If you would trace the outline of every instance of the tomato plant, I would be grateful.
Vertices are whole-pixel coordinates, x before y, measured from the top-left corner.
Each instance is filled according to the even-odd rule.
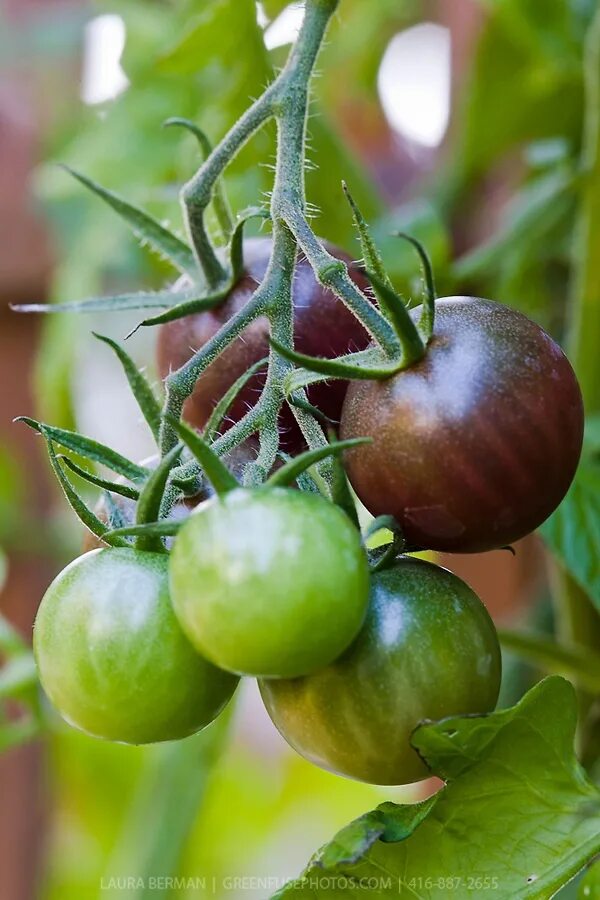
[[[365,616],[368,591],[368,564],[355,527],[340,509],[313,494],[281,488],[251,491],[235,490],[198,508],[178,534],[172,554],[171,587],[174,609],[184,630],[196,648],[219,667],[238,673],[276,677],[302,676],[332,662],[356,636]]]
[[[570,363],[559,347],[541,328],[521,314],[498,303],[472,298],[445,298],[436,302],[436,331],[425,357],[417,364],[385,381],[353,381],[346,398],[341,423],[341,436],[370,435],[374,440],[348,453],[348,470],[351,483],[365,506],[374,515],[391,513],[398,521],[410,546],[457,552],[480,552],[512,544],[542,524],[561,502],[573,479],[581,452],[584,419],[581,392]]]
[[[162,378],[184,365],[192,355],[218,333],[222,326],[244,307],[264,278],[272,252],[272,241],[266,237],[246,240],[243,247],[244,272],[222,303],[215,308],[163,324],[159,328],[157,340],[157,363]],[[331,356],[365,348],[369,341],[368,333],[334,293],[319,284],[306,258],[299,258],[294,271],[293,298],[295,344],[304,353]],[[193,391],[185,405],[185,417],[194,426],[204,428],[216,404],[230,387],[254,364],[267,355],[269,348],[269,323],[267,317],[260,317],[247,326],[241,334],[208,368],[197,381]],[[347,384],[340,380],[326,384],[314,385],[309,392],[309,400],[329,418],[338,422]],[[258,397],[264,382],[264,375],[256,373],[238,394],[228,413],[227,425],[238,421]],[[290,450],[302,448],[303,440],[292,413],[284,407],[279,419],[284,447]],[[328,251],[337,259],[350,263],[350,257],[339,249],[326,244]],[[359,270],[352,270],[352,279],[362,290],[368,284]]]
[[[115,352],[157,448],[155,458],[140,464],[78,432],[23,418],[42,437],[65,497],[102,550],[84,555],[60,574],[42,601],[34,636],[38,675],[13,633],[0,631],[0,649],[7,660],[0,696],[23,703],[33,711],[27,732],[10,731],[14,744],[49,726],[37,702],[37,680],[66,720],[97,737],[134,743],[175,740],[200,730],[219,715],[242,675],[256,677],[271,719],[292,747],[317,765],[352,779],[399,786],[435,774],[445,783],[437,795],[411,807],[387,803],[353,823],[325,847],[309,870],[317,882],[289,886],[317,897],[355,893],[354,875],[385,872],[398,880],[383,896],[406,890],[431,900],[451,888],[460,896],[493,888],[506,897],[550,898],[599,852],[596,702],[600,689],[598,551],[598,423],[583,413],[600,407],[599,380],[588,373],[597,354],[598,198],[591,173],[597,168],[600,14],[590,27],[585,53],[586,149],[576,160],[572,134],[555,182],[542,184],[542,216],[532,214],[526,194],[517,227],[441,271],[451,291],[479,294],[477,278],[490,262],[503,273],[487,301],[475,296],[438,297],[425,244],[402,232],[419,255],[424,275],[423,302],[413,308],[387,245],[386,261],[359,205],[345,183],[347,223],[358,234],[362,263],[315,236],[305,178],[310,81],[323,39],[341,0],[306,0],[302,28],[287,62],[214,148],[194,121],[168,119],[198,139],[204,162],[181,190],[185,239],[146,212],[79,173],[74,176],[120,215],[180,276],[171,287],[52,305],[50,312],[141,310],[138,328],[157,327],[160,395],[119,342],[96,335]],[[570,675],[579,694],[561,678],[548,678],[521,696],[511,664],[498,711],[501,670],[498,633],[478,596],[454,574],[412,555],[418,550],[474,553],[505,547],[540,527],[562,564],[552,575],[557,608],[552,636],[503,633],[502,642],[540,670]],[[527,294],[531,319],[511,307],[510,278],[529,264],[514,248],[539,227],[538,250],[558,209],[561,231],[551,262],[561,286],[572,269],[573,311],[539,317],[554,335],[562,331],[575,366],[536,320],[534,298],[545,289],[539,278]],[[251,138],[272,120],[277,141],[275,175],[267,209],[253,208],[233,218],[222,176]],[[232,14],[256,16],[255,4],[210,3],[157,69],[173,73],[198,60],[198,35],[212,35],[215,20],[231,28]],[[461,170],[431,205],[430,219],[456,216],[451,195],[466,175],[479,178],[488,163],[469,156],[466,148]],[[522,52],[537,40],[540,24],[527,9],[510,22],[509,2],[497,14]],[[532,80],[541,104],[544,84],[559,84],[552,40],[536,54],[545,64]],[[567,260],[573,229],[559,202],[566,185],[578,207],[581,252]],[[101,505],[91,509],[71,475],[103,490]],[[270,236],[247,237],[247,222],[257,216],[269,220]],[[185,828],[177,826],[169,866],[182,852]],[[567,88],[580,76],[578,59],[568,57]],[[581,711],[577,745],[586,774],[573,755],[577,710]],[[517,128],[512,149],[530,138]],[[349,882],[320,884],[320,873]],[[484,133],[496,128],[495,108]],[[264,3],[261,16],[280,5]]]
[[[41,603],[34,628],[34,650],[43,688],[54,705],[71,724],[99,738],[135,744],[181,739],[205,727],[219,714],[234,692],[238,679],[213,666],[191,648],[174,615],[169,595],[167,557],[163,554],[145,553],[124,547],[93,551],[73,561],[50,585]]]
[[[411,745],[411,735],[419,722],[461,714],[485,713],[494,709],[498,697],[501,667],[500,650],[495,628],[483,604],[465,583],[446,570],[424,561],[407,557],[373,576],[368,615],[360,634],[348,650],[331,665],[303,679],[261,681],[261,693],[270,716],[285,739],[312,762],[343,775],[378,784],[405,784],[428,776],[430,772]]]

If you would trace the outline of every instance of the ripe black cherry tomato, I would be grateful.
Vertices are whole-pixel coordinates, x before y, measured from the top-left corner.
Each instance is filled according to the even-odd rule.
[[[294,325],[296,350],[307,354],[330,357],[365,348],[370,341],[362,325],[335,295],[321,286],[316,280],[310,264],[303,258],[296,265],[294,288]],[[219,330],[221,326],[247,303],[265,274],[273,244],[269,238],[255,238],[244,241],[245,274],[221,305],[215,309],[183,318],[160,326],[157,347],[157,361],[161,378],[180,367]],[[210,365],[200,378],[185,407],[184,416],[194,427],[203,428],[216,404],[232,384],[253,364],[268,355],[268,321],[262,318],[252,323],[234,343]],[[333,381],[314,385],[309,391],[309,400],[328,416],[338,421],[346,389],[347,382]],[[252,378],[238,397],[229,414],[229,426],[238,420],[258,398],[265,376],[260,373]],[[286,406],[281,416],[282,441],[287,450],[292,451],[303,446],[303,440],[292,413]],[[353,268],[350,276],[363,291],[367,286],[366,278]],[[328,246],[329,252],[348,263],[351,259],[336,247]]]
[[[356,381],[349,386],[341,419],[341,437],[370,436],[374,440],[347,453],[348,476],[358,496],[372,514],[392,514],[397,519],[410,546],[453,552],[480,552],[511,544],[537,528],[561,502],[573,478],[581,451],[583,431],[582,396],[573,369],[558,345],[538,326],[517,311],[487,300],[452,296],[437,302],[435,334],[422,361],[386,381]]]

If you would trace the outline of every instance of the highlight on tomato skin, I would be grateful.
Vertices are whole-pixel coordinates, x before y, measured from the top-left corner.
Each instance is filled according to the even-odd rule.
[[[132,745],[177,740],[200,731],[217,717],[234,693],[239,679],[214,666],[194,650],[182,631],[173,612],[168,589],[168,555],[125,548],[93,550],[69,564],[50,585],[43,598],[34,624],[34,648],[41,684],[53,705],[71,725],[93,736]]]
[[[260,691],[267,710],[276,727],[291,746],[310,761],[339,775],[375,784],[404,785],[430,776],[430,771],[409,743],[413,729],[424,719],[436,720],[454,715],[490,713],[495,707],[499,693],[501,673],[500,647],[494,625],[482,602],[466,584],[447,570],[417,558],[401,557],[392,567],[372,575],[369,609],[365,623],[354,643],[330,666],[309,676],[291,680],[260,680]]]
[[[366,614],[369,589],[368,561],[357,529],[343,511],[317,494],[283,488],[263,488],[251,490],[241,488],[203,503],[187,521],[175,539],[170,562],[170,585],[174,609],[183,630],[197,650],[220,667],[239,674],[274,677],[296,677],[320,669],[340,655],[357,635]]]
[[[365,329],[339,298],[319,284],[308,261],[301,257],[296,264],[293,292],[295,347],[301,352],[317,356],[334,357],[351,351],[365,349],[370,339]],[[192,355],[212,338],[227,320],[246,305],[265,275],[272,247],[271,238],[248,238],[244,243],[245,273],[221,305],[213,309],[172,321],[159,326],[156,350],[157,365],[162,378],[186,363]],[[269,355],[268,321],[263,317],[250,324],[239,338],[214,361],[201,376],[185,406],[184,416],[189,423],[200,429],[205,426],[216,404],[236,380],[254,364]],[[327,416],[338,422],[348,383],[341,381],[313,385],[308,392],[309,400]],[[238,421],[257,400],[265,378],[264,373],[257,373],[248,383],[236,399],[228,414],[225,428]],[[286,403],[282,409],[279,422],[283,447],[290,453],[304,448],[304,441],[293,416]],[[352,265],[349,275],[361,290],[368,290],[368,281],[360,271]],[[352,259],[341,250],[325,242],[326,249],[337,258],[351,265]]]
[[[535,530],[554,511],[567,492],[576,471],[582,447],[584,415],[581,393],[575,374],[563,351],[540,327],[515,310],[488,300],[452,296],[436,302],[436,330],[423,360],[386,381],[355,381],[350,384],[343,408],[340,431],[342,438],[369,436],[374,441],[346,452],[348,478],[361,501],[373,515],[390,514],[396,518],[410,546],[457,553],[481,552],[509,545]]]

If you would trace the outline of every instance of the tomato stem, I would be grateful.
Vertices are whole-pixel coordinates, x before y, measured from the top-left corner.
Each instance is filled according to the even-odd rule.
[[[268,316],[273,341],[290,351],[293,347],[293,322],[292,289],[295,262],[299,246],[310,262],[320,283],[329,288],[354,312],[379,346],[383,357],[397,361],[401,345],[390,323],[350,279],[346,266],[327,252],[313,233],[306,219],[305,173],[306,135],[309,101],[309,84],[326,29],[340,0],[307,0],[303,25],[284,69],[234,125],[183,189],[181,197],[192,242],[210,286],[220,288],[224,284],[219,262],[207,237],[204,218],[222,173],[246,141],[270,119],[275,119],[277,127],[277,163],[271,203],[273,251],[265,277],[249,302],[235,315],[179,370],[170,374],[165,381],[166,395],[160,439],[161,454],[165,454],[178,440],[171,421],[180,418],[185,403],[205,369],[259,316]],[[271,347],[265,386],[257,403],[242,419],[214,442],[213,449],[221,456],[258,431],[260,443],[258,458],[248,469],[246,480],[251,484],[263,482],[273,467],[279,447],[278,418],[282,404],[286,402],[285,384],[292,367],[290,360]],[[291,407],[310,448],[324,447],[327,443],[323,429],[306,404],[305,390],[301,387],[293,393],[298,402]],[[325,470],[331,469],[330,459],[321,463]]]

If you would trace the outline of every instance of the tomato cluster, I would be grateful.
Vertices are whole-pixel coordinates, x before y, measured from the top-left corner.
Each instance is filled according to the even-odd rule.
[[[335,773],[379,784],[407,783],[428,776],[427,768],[411,746],[411,733],[421,720],[491,712],[500,692],[501,660],[496,630],[482,602],[463,581],[435,564],[399,552],[417,549],[474,552],[502,547],[535,529],[557,506],[572,480],[581,450],[583,415],[579,386],[565,355],[539,327],[514,310],[482,299],[453,297],[436,302],[436,327],[424,358],[386,380],[319,383],[309,397],[327,416],[340,419],[341,436],[373,439],[346,452],[349,482],[370,513],[395,519],[394,553],[368,552],[357,527],[344,510],[317,493],[266,484],[255,488],[230,487],[180,502],[170,517],[183,521],[174,540],[157,552],[120,546],[91,550],[67,567],[49,587],[36,619],[34,644],[41,680],[49,698],[70,723],[98,737],[133,743],[174,740],[196,732],[215,719],[234,692],[240,676],[257,677],[267,711],[284,738],[302,755]],[[293,296],[297,346],[304,352],[331,357],[368,346],[367,333],[339,301],[317,283],[306,262],[298,262]],[[180,365],[246,302],[265,271],[271,246],[267,240],[247,243],[247,272],[220,308],[162,326],[157,355],[163,374]],[[268,350],[268,327],[260,319],[201,375],[185,412],[197,429],[205,425],[223,392]],[[249,383],[231,409],[231,421],[241,418],[259,384]],[[279,421],[289,447],[301,445],[299,434],[285,417]],[[121,502],[124,522],[134,520],[133,501]]]

